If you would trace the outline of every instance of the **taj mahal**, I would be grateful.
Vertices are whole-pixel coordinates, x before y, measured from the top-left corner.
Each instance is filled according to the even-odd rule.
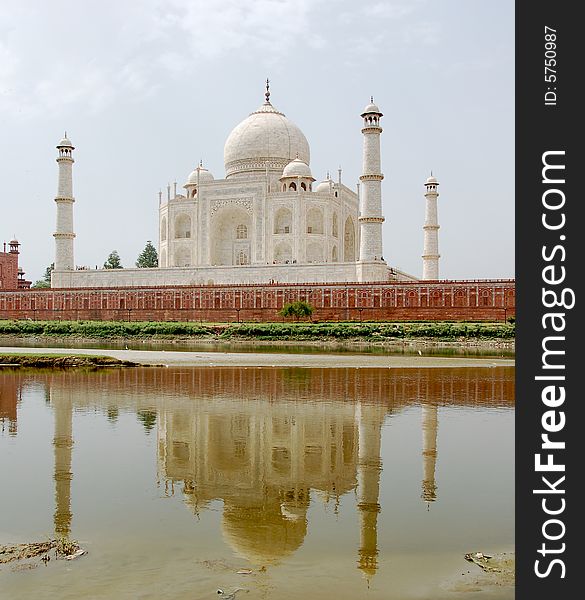
[[[272,104],[268,79],[263,104],[232,130],[224,145],[225,177],[219,180],[201,163],[188,175],[183,194],[168,186],[166,196],[159,192],[159,212],[158,267],[147,269],[89,269],[76,267],[74,258],[73,181],[72,171],[74,146],[66,135],[58,145],[59,185],[56,199],[57,213],[55,268],[52,275],[52,288],[115,287],[166,285],[203,285],[412,281],[418,278],[390,266],[385,258],[382,240],[383,212],[380,140],[382,113],[372,98],[362,112],[363,158],[360,180],[354,191],[341,182],[341,171],[336,181],[328,175],[317,184],[310,167],[310,146],[303,132]],[[426,182],[426,217],[424,225],[423,279],[439,279],[438,226],[437,212],[438,182],[432,175]]]

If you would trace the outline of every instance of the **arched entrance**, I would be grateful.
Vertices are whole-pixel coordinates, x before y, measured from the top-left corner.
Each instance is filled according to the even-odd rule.
[[[251,244],[250,235],[252,228],[251,215],[245,210],[236,206],[221,208],[212,219],[210,235],[211,245],[211,265],[234,265],[249,264],[251,260]]]

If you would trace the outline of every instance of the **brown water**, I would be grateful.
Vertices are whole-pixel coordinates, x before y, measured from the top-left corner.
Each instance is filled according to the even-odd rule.
[[[486,589],[470,594],[452,592],[453,583],[475,566],[465,563],[463,553],[513,551],[514,368],[307,369],[305,368],[146,368],[92,372],[0,371],[0,543],[34,541],[63,534],[79,541],[89,554],[75,561],[52,561],[33,570],[14,572],[9,564],[0,566],[0,598],[69,599],[89,598],[194,599],[218,598],[217,589],[245,588],[236,599],[372,599],[513,598],[511,588]],[[239,569],[252,569],[252,574],[237,574]]]

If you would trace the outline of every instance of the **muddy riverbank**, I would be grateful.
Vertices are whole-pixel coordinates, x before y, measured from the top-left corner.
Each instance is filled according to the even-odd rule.
[[[457,367],[482,367],[491,368],[501,366],[514,366],[514,360],[503,358],[481,358],[386,355],[354,354],[310,354],[214,352],[189,352],[125,350],[80,349],[4,347],[2,356],[19,355],[39,356],[66,356],[104,358],[104,354],[122,363],[132,363],[140,365],[193,366],[238,367],[290,367],[325,368],[329,367],[346,368],[354,368]]]

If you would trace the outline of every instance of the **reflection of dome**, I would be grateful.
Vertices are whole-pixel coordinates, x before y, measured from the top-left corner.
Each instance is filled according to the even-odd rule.
[[[187,184],[197,184],[199,179],[199,183],[205,183],[210,182],[214,180],[212,173],[200,165],[196,169],[191,172],[187,180]]]
[[[310,168],[307,163],[304,162],[298,158],[296,158],[288,164],[287,164],[283,171],[282,177],[295,177],[308,178],[313,179],[312,174]]]
[[[303,543],[307,528],[306,516],[297,513],[296,518],[290,518],[286,511],[283,515],[280,503],[277,498],[268,498],[265,504],[252,506],[232,506],[225,502],[222,527],[225,539],[233,549],[251,562],[260,565],[275,564],[298,549]]]
[[[243,173],[265,172],[266,168],[280,170],[297,156],[302,161],[308,165],[310,160],[310,154],[309,145],[302,131],[283,114],[276,109],[267,101],[258,110],[254,112],[232,130],[224,146],[224,158],[226,173],[226,177],[236,174]]]

